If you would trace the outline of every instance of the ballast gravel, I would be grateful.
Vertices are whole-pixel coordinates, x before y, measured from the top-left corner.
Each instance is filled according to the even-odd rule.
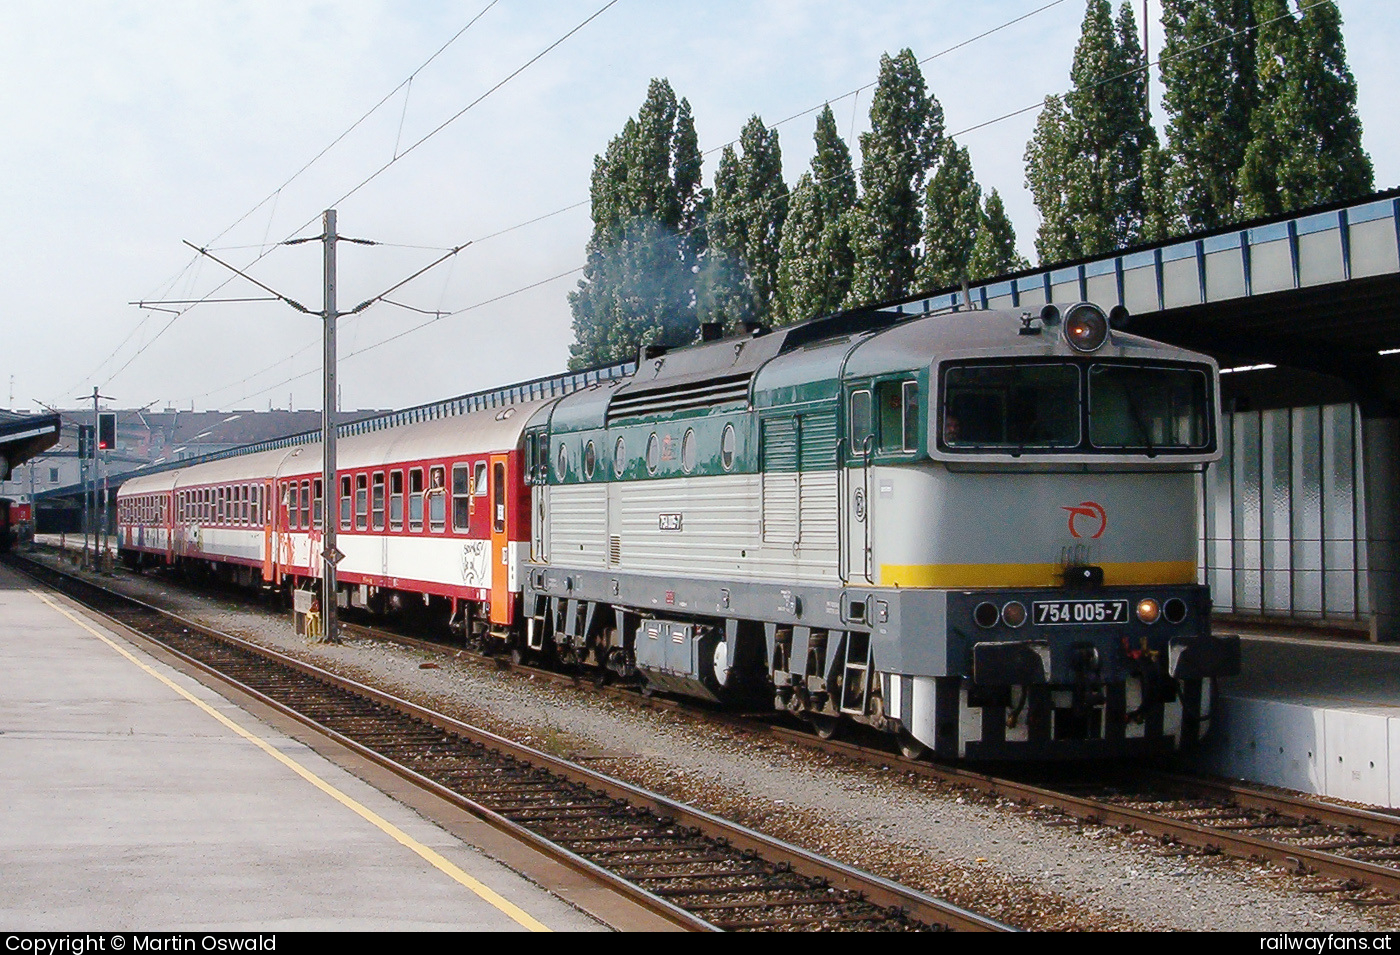
[[[1173,856],[1147,836],[1079,823],[901,771],[898,766],[868,767],[766,737],[717,726],[679,712],[650,709],[577,687],[506,671],[466,654],[438,653],[364,639],[334,645],[310,644],[293,632],[290,615],[196,593],[161,577],[120,574],[105,581],[160,606],[390,691],[511,739],[576,761],[1016,926],[1036,930],[1127,930],[1371,932],[1400,930],[1400,905],[1360,908],[1307,889],[1319,884],[1276,867],[1213,856]]]

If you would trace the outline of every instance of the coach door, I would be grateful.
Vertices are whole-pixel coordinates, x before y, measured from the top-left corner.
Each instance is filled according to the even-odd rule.
[[[492,565],[491,582],[490,621],[495,624],[510,624],[512,617],[512,603],[509,585],[509,569],[508,505],[511,504],[507,479],[508,473],[508,458],[504,455],[492,455],[490,459],[490,532]]]
[[[272,481],[264,481],[261,489],[259,515],[261,519],[263,538],[263,551],[262,574],[264,582],[273,583],[275,574],[273,522],[275,513],[273,487]]]

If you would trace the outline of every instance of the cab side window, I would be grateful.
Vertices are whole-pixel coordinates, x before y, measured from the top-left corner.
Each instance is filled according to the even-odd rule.
[[[867,442],[873,439],[872,405],[871,392],[865,388],[851,393],[849,400],[848,431],[849,452],[852,456],[859,457],[863,455],[867,447]]]

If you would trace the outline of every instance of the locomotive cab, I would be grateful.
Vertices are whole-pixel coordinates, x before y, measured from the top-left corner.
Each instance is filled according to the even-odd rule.
[[[850,457],[850,559],[872,585],[901,590],[900,609],[937,627],[928,640],[900,647],[909,690],[922,681],[941,702],[923,707],[885,706],[917,741],[950,755],[1000,757],[1143,753],[1196,741],[1209,723],[1212,677],[1238,671],[1238,639],[1211,637],[1209,592],[1196,582],[1196,489],[1198,472],[1217,457],[1215,368],[1207,358],[1111,331],[1108,317],[1095,306],[1080,303],[1062,315],[1053,305],[1012,328],[998,315],[960,335],[944,328],[930,364],[903,378],[858,378],[847,386]],[[912,325],[906,337],[890,331],[869,364],[887,369],[896,352],[917,353]],[[858,349],[847,370],[864,371]]]

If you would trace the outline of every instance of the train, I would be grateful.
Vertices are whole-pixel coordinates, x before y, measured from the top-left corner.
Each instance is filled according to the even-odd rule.
[[[1239,672],[1239,638],[1212,634],[1209,588],[1197,582],[1198,475],[1219,457],[1219,371],[1212,358],[1128,333],[1126,310],[1082,302],[1025,309],[912,312],[875,307],[724,337],[714,325],[685,348],[644,347],[631,374],[601,377],[561,395],[518,389],[511,400],[424,421],[402,416],[340,439],[331,518],[337,521],[339,603],[383,614],[429,614],[450,622],[472,645],[574,668],[657,692],[788,712],[825,737],[855,723],[888,735],[905,755],[964,760],[1055,760],[1157,756],[1196,744],[1210,727],[1215,679]],[[319,442],[311,441],[128,478],[118,494],[119,553],[131,568],[163,566],[283,591],[316,587],[325,506]]]

